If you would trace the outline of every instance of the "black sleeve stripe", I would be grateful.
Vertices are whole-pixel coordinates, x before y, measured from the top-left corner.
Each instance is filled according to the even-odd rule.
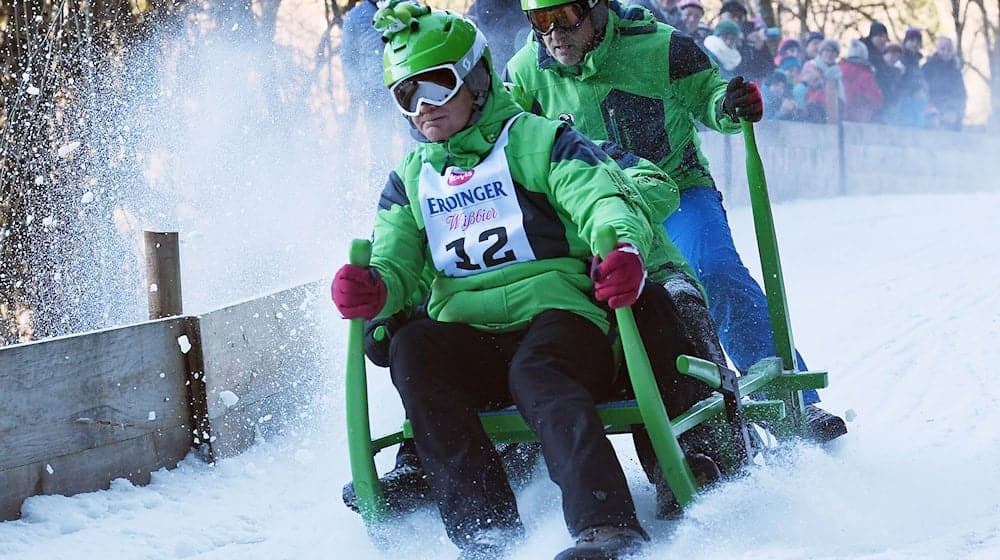
[[[596,165],[605,160],[606,155],[598,146],[581,134],[566,124],[562,124],[557,131],[551,154],[551,162],[556,163],[568,160],[579,160],[591,165]]]
[[[406,194],[404,183],[395,171],[392,171],[380,197],[379,204],[379,210],[389,210],[393,204],[404,206],[408,205],[409,201]]]
[[[625,150],[622,146],[610,141],[603,141],[598,146],[613,159],[621,169],[628,169],[639,164],[640,158],[634,154]]]
[[[671,81],[676,81],[710,68],[711,63],[707,55],[695,42],[690,36],[676,32],[671,35],[669,50],[669,77]]]
[[[532,106],[530,110],[531,113],[540,116],[545,116],[542,107],[537,99],[532,99]]]

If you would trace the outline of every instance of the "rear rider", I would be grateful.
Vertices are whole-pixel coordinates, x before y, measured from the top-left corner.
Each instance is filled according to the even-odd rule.
[[[727,82],[693,39],[657,22],[645,8],[625,8],[616,0],[520,0],[534,31],[534,40],[519,51],[508,64],[508,75],[521,105],[547,117],[563,119],[595,141],[611,140],[633,154],[657,164],[680,187],[680,208],[662,223],[707,292],[709,309],[718,327],[720,340],[737,369],[744,372],[761,359],[775,354],[766,297],[737,254],[720,193],[716,188],[695,127],[695,118],[710,129],[725,133],[737,133],[741,117],[755,123],[762,117],[763,103],[757,87],[738,76]],[[814,390],[803,391],[808,423],[816,439],[827,442],[847,432],[843,420],[815,406],[820,399]],[[800,355],[796,354],[799,370],[807,369]]]

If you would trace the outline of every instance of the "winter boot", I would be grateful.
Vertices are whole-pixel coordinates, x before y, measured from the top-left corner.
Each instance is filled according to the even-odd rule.
[[[388,510],[394,513],[409,513],[426,504],[430,504],[432,500],[430,488],[418,457],[410,454],[402,454],[397,457],[395,468],[387,473],[379,479]],[[343,486],[342,497],[344,502],[347,507],[355,512],[359,512],[353,481]]]
[[[687,453],[686,459],[700,488],[709,486],[721,478],[721,473],[715,461],[710,457],[701,453]],[[660,476],[655,483],[656,495],[656,518],[661,519],[675,519],[681,516],[683,512],[672,491],[664,478]]]
[[[833,440],[847,433],[846,425],[843,419],[826,411],[814,404],[805,405],[805,419],[808,427],[814,439],[820,443],[825,443]]]
[[[519,526],[509,528],[493,527],[478,529],[465,541],[459,544],[460,550],[458,560],[498,560],[507,556],[510,552],[523,538],[523,528]]]
[[[554,560],[616,560],[640,553],[649,538],[641,529],[630,527],[621,527],[609,525],[602,525],[586,529],[577,536],[575,546],[563,551],[556,556]]]

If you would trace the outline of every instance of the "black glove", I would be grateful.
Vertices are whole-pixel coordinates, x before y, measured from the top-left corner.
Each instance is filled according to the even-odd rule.
[[[391,335],[401,327],[406,322],[406,318],[400,312],[387,318],[365,321],[364,346],[366,355],[371,362],[377,366],[385,368],[389,366],[389,359]],[[375,330],[380,327],[384,329],[383,336],[378,341],[375,337]]]
[[[729,81],[722,107],[722,111],[734,120],[744,119],[750,122],[757,122],[762,119],[764,106],[761,94],[755,83],[745,82],[742,76],[738,76]]]
[[[364,347],[366,356],[374,365],[385,368],[390,366],[390,348],[392,336],[396,333],[410,321],[427,317],[426,307],[422,304],[407,312],[401,311],[387,318],[364,321]],[[382,336],[378,339],[374,336],[378,327],[382,327]]]

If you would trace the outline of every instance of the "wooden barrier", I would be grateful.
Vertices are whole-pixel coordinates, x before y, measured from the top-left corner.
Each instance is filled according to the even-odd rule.
[[[73,494],[107,488],[114,478],[126,478],[136,484],[148,483],[151,471],[173,467],[193,449],[206,461],[241,453],[254,443],[259,435],[272,436],[307,412],[324,373],[320,366],[322,348],[312,314],[319,284],[311,283],[193,317],[182,316],[0,349],[0,501],[0,520],[18,518],[23,500],[37,494]]]
[[[137,325],[13,346],[0,350],[0,385],[3,389],[0,419],[0,520],[17,517],[22,500],[36,494],[72,494],[106,488],[112,479],[123,477],[137,484],[148,483],[151,471],[164,467],[171,468],[188,453],[191,443],[190,395],[182,343],[192,334],[192,323],[186,318],[171,318]]]
[[[258,434],[267,437],[281,429],[286,421],[295,419],[307,409],[323,373],[317,366],[322,345],[313,322],[313,302],[321,287],[316,283],[311,283],[251,301],[227,307],[199,317],[203,343],[204,377],[208,424],[204,431],[210,435],[211,457],[227,457],[240,453],[253,444]]]

